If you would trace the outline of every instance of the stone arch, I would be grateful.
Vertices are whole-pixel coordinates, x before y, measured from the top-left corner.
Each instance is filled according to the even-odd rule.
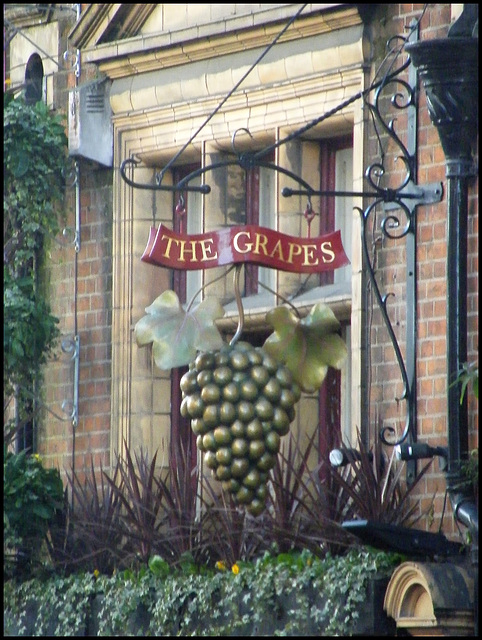
[[[427,563],[405,562],[395,569],[385,592],[384,608],[388,615],[394,619],[398,629],[405,629],[412,635],[472,635],[474,627],[474,579],[464,567],[449,562]]]

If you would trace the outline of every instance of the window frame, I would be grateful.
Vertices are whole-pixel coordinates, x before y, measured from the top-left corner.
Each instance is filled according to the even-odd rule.
[[[346,436],[346,425],[341,425],[342,409],[342,375],[341,371],[330,368],[318,394],[318,443],[320,459],[327,455],[331,449],[340,445]],[[320,191],[335,191],[337,183],[337,152],[353,147],[353,133],[320,141]],[[192,448],[192,465],[196,464],[196,454],[195,439],[190,428],[190,421],[181,417],[179,409],[182,396],[179,385],[181,377],[188,368],[181,368],[172,371],[171,403],[172,409],[171,438],[187,439],[190,433]],[[245,170],[246,224],[259,224],[260,212],[260,166]],[[319,235],[334,232],[336,220],[336,199],[332,196],[320,196]],[[258,265],[246,264],[245,290],[242,301],[253,302],[259,294],[258,277],[259,269]],[[188,228],[188,195],[184,196],[185,214],[181,217],[175,213],[180,199],[175,193],[173,203],[173,227],[175,231],[186,233]],[[182,303],[186,303],[186,285],[187,271],[173,271],[173,287]],[[255,326],[248,320],[243,338],[249,341],[251,335],[254,344],[259,344],[260,336],[269,334],[268,327]],[[324,287],[334,284],[334,271],[318,273],[318,284],[321,296]],[[174,184],[198,167],[197,165],[187,165],[173,169]],[[344,319],[342,323],[342,333],[345,333],[351,321]],[[345,392],[349,394],[348,381]],[[224,305],[228,310],[233,305]],[[294,299],[295,306],[298,301]]]
[[[345,434],[341,423],[342,407],[342,375],[340,371],[329,367],[327,375],[320,389],[318,401],[318,413],[320,422],[318,432],[318,443],[320,459],[329,454],[332,449],[341,445]],[[320,155],[320,191],[336,191],[337,152],[349,148],[353,148],[353,133],[321,142]],[[320,215],[320,235],[335,231],[336,206],[335,197],[329,196],[320,196],[320,211],[326,212],[326,215]],[[335,278],[333,270],[320,273],[320,286],[324,286],[334,284]],[[350,323],[346,321],[342,323],[344,333]]]
[[[353,147],[353,133],[336,138],[320,141],[320,191],[335,191],[336,187],[336,152]],[[330,233],[335,230],[335,222],[336,204],[335,197],[320,195],[320,211],[324,213],[320,217],[319,231],[320,235]],[[328,271],[320,273],[320,286],[323,286],[334,283],[334,271]]]

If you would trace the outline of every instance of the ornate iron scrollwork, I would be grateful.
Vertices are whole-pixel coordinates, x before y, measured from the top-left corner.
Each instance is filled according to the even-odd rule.
[[[255,153],[236,153],[235,157],[222,161],[194,170],[187,175],[174,185],[163,185],[162,182],[163,175],[160,171],[156,176],[156,184],[143,183],[137,182],[126,176],[126,168],[130,165],[133,169],[141,163],[141,160],[132,157],[124,160],[120,167],[121,176],[125,182],[134,188],[175,192],[199,192],[203,194],[209,194],[212,188],[207,184],[203,184],[196,186],[189,186],[189,183],[195,178],[220,168],[237,165],[246,170],[256,167],[264,167],[284,174],[291,178],[300,185],[304,187],[303,193],[316,193],[308,183],[292,172],[273,163],[264,161]],[[233,144],[234,138],[238,131],[233,134]],[[242,130],[247,131],[244,127]]]
[[[162,181],[167,167],[156,175],[156,184],[144,184],[127,177],[126,169],[129,165],[133,170],[141,161],[135,158],[130,158],[123,161],[119,172],[126,183],[135,188],[176,192],[195,191],[207,194],[211,191],[209,185],[189,186],[190,180],[218,168],[235,164],[247,170],[259,165],[287,175],[301,187],[297,189],[285,187],[282,191],[282,196],[307,195],[309,206],[313,195],[333,197],[362,197],[373,201],[363,210],[358,208],[362,223],[361,235],[362,249],[369,278],[387,330],[401,375],[403,386],[401,397],[395,399],[405,401],[407,406],[405,426],[400,437],[394,438],[395,432],[392,427],[386,426],[382,428],[379,435],[384,445],[393,446],[416,441],[416,375],[415,366],[416,344],[416,206],[440,202],[443,194],[442,183],[427,184],[422,187],[417,184],[417,146],[416,133],[417,101],[416,89],[417,75],[409,57],[400,63],[405,44],[418,40],[418,22],[413,22],[407,39],[398,35],[388,43],[389,51],[384,61],[386,65],[384,75],[367,89],[360,92],[308,124],[275,145],[256,152],[238,153],[235,146],[235,135],[242,130],[251,135],[247,129],[240,129],[233,136],[232,144],[234,157],[196,170],[186,176],[175,185],[163,185]],[[396,187],[382,186],[383,179],[389,176],[384,165],[384,153],[380,160],[369,165],[364,174],[370,189],[361,192],[343,191],[321,191],[313,189],[306,181],[284,168],[263,159],[273,148],[303,134],[311,128],[360,98],[364,99],[376,123],[400,151],[399,159],[404,163],[405,173],[400,183]],[[376,277],[376,269],[370,254],[367,227],[374,213],[382,205],[385,215],[380,224],[381,234],[389,240],[406,239],[407,267],[406,275],[407,343],[405,362],[388,311],[388,300],[393,293],[382,293]],[[394,88],[390,103],[398,111],[406,110],[408,121],[407,143],[403,142],[396,130],[396,118],[387,121],[382,114],[382,94]],[[413,461],[408,461],[407,478],[409,482],[415,477]],[[373,105],[368,102],[368,97],[374,91]],[[408,81],[400,76],[407,69]]]
[[[387,123],[382,114],[380,103],[385,92],[393,86],[395,90],[391,99],[392,106],[398,110],[416,110],[415,89],[410,83],[399,77],[391,77],[376,90],[373,104],[367,104],[375,118],[375,122],[380,125],[402,154],[398,157],[405,165],[405,175],[397,187],[381,188],[380,184],[386,173],[383,161],[373,163],[366,169],[365,176],[371,187],[377,195],[364,211],[358,208],[361,218],[362,249],[372,289],[379,306],[395,355],[403,383],[403,392],[397,400],[406,402],[407,407],[405,425],[402,435],[393,442],[394,428],[389,426],[381,427],[380,438],[385,445],[399,445],[408,438],[412,441],[416,441],[415,374],[414,370],[416,342],[414,330],[409,336],[409,327],[415,327],[416,293],[414,284],[408,291],[408,283],[415,278],[415,201],[417,197],[409,187],[415,185],[416,158],[402,141],[396,131],[394,117]],[[368,224],[378,206],[386,204],[385,214],[380,224],[380,231],[385,238],[393,240],[407,239],[407,354],[413,354],[411,367],[404,361],[387,308],[388,300],[393,293],[382,293],[375,274],[374,259],[370,256],[369,243]],[[409,60],[400,67],[400,72],[407,68]],[[389,441],[387,437],[389,433],[392,437]]]
[[[405,164],[405,175],[396,187],[380,186],[386,173],[383,159],[369,165],[364,174],[370,189],[362,192],[320,191],[310,192],[285,188],[282,193],[285,197],[304,194],[338,197],[361,197],[374,200],[363,210],[357,207],[362,222],[361,235],[363,255],[369,278],[387,331],[393,348],[402,379],[403,391],[397,400],[406,402],[406,419],[402,434],[397,439],[393,427],[385,426],[380,431],[380,439],[387,446],[399,445],[405,441],[416,442],[416,372],[415,368],[416,342],[416,206],[440,202],[443,194],[442,183],[433,183],[420,187],[416,182],[417,143],[416,136],[417,129],[416,72],[408,57],[394,72],[393,66],[399,58],[406,42],[413,42],[417,37],[416,25],[412,25],[410,36],[406,39],[398,36],[389,42],[389,69],[375,90],[373,104],[365,101],[376,122],[400,151],[399,159]],[[390,240],[406,239],[406,292],[407,336],[406,359],[404,360],[388,311],[388,300],[393,293],[382,293],[376,277],[376,269],[369,250],[368,225],[379,205],[383,207],[385,214],[380,224],[381,235]],[[407,143],[403,142],[396,130],[396,117],[388,121],[383,117],[382,98],[391,88],[395,88],[390,102],[396,110],[407,112]],[[415,476],[415,461],[409,460],[407,464],[407,481],[412,481]],[[399,48],[390,47],[397,39],[403,44]],[[404,80],[399,74],[408,69],[408,80]]]
[[[398,158],[404,163],[405,174],[396,187],[379,187],[386,173],[383,160],[373,163],[366,169],[365,177],[375,193],[373,201],[364,210],[358,209],[361,217],[362,249],[371,285],[393,348],[402,379],[403,391],[397,401],[404,401],[406,408],[405,423],[402,434],[397,437],[393,426],[382,426],[379,435],[381,441],[388,446],[397,446],[405,442],[413,443],[417,441],[416,360],[416,313],[417,303],[416,280],[416,210],[418,205],[440,202],[443,192],[441,182],[421,187],[417,185],[417,96],[416,91],[417,76],[408,56],[406,60],[400,67],[398,74],[390,74],[375,91],[373,104],[366,103],[375,121],[400,151]],[[388,310],[388,302],[392,292],[382,294],[376,275],[374,260],[370,254],[368,224],[380,204],[385,212],[380,224],[380,232],[388,241],[405,239],[406,257],[406,356],[404,360]],[[403,142],[396,129],[397,118],[386,120],[381,106],[382,96],[392,92],[391,105],[397,111],[407,113],[407,141]],[[416,460],[409,460],[407,464],[407,481],[412,483],[416,474]],[[402,41],[402,46],[396,54],[397,58],[407,41],[419,39],[415,24],[408,38],[395,38]],[[401,78],[399,74],[408,68],[408,80]]]

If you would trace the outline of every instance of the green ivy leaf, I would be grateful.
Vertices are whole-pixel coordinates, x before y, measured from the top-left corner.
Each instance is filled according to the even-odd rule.
[[[150,570],[155,576],[164,578],[169,574],[170,570],[169,564],[159,555],[155,555],[149,558],[148,565]]]
[[[135,336],[137,344],[140,348],[153,342],[153,354],[156,365],[160,370],[165,370],[186,365],[193,360],[199,350],[215,350],[221,348],[224,340],[213,322],[224,315],[224,310],[218,301],[214,299],[205,299],[195,308],[191,311],[184,311],[175,292],[167,289],[150,306],[145,309],[147,315],[140,319],[135,326]]]
[[[326,305],[319,303],[313,307],[308,315],[301,320],[292,311],[285,307],[278,307],[268,312],[266,318],[275,331],[266,340],[263,347],[269,354],[288,367],[303,391],[307,393],[313,393],[319,389],[325,378],[329,367],[340,369],[347,355],[347,348],[342,338],[336,333],[340,328],[340,324],[331,309]]]
[[[28,171],[30,167],[30,163],[29,156],[25,149],[24,149],[19,152],[16,166],[13,171],[13,174],[16,179],[22,178]]]
[[[34,504],[32,507],[32,511],[33,515],[37,516],[42,519],[47,521],[48,520],[52,517],[53,513],[52,509],[42,504]]]
[[[17,384],[20,392],[18,405],[21,413],[28,404],[22,397],[22,389],[32,389],[35,384],[39,389],[42,378],[42,369],[59,335],[56,318],[51,314],[44,287],[38,287],[40,271],[39,266],[47,256],[50,239],[55,238],[60,229],[60,221],[66,222],[66,209],[63,205],[65,189],[64,171],[67,154],[67,140],[61,117],[53,116],[47,106],[28,105],[20,98],[4,100],[4,349],[5,353],[4,384],[9,395]]]

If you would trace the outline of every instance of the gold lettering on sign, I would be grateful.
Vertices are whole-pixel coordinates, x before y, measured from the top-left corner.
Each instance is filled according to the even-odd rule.
[[[341,233],[337,231],[318,238],[306,239],[298,238],[253,225],[230,227],[208,233],[193,235],[175,233],[161,225],[153,239],[153,229],[151,229],[147,247],[141,259],[149,263],[183,270],[208,268],[243,262],[248,262],[288,271],[303,273],[319,272],[339,268],[349,263],[341,242]]]
[[[323,255],[324,253],[323,262],[326,263],[330,263],[334,262],[335,258],[335,254],[332,250],[332,246],[331,242],[325,242],[321,244],[321,251]],[[329,256],[329,258],[324,256]]]
[[[301,248],[299,244],[289,243],[289,248],[288,257],[286,261],[290,264],[292,264],[295,256],[297,256],[301,254]]]
[[[207,238],[209,239],[199,241],[201,245],[202,251],[202,261],[216,260],[219,257],[217,252],[213,253],[213,246],[212,246],[214,242],[212,238]]]
[[[246,243],[242,246],[245,248],[241,248],[240,243],[239,245],[239,240],[241,236],[246,236],[250,239],[250,235],[249,232],[243,231],[238,233],[234,236],[233,243],[233,245],[236,252],[243,254],[244,253],[248,253],[252,248],[252,244],[250,243]]]
[[[316,245],[312,244],[310,245],[303,245],[303,251],[304,257],[302,262],[303,266],[316,266],[319,262],[319,260],[313,256],[313,251],[316,250]]]
[[[259,255],[261,254],[261,248],[262,250],[263,255],[267,256],[268,254],[266,246],[268,242],[268,238],[265,234],[257,233],[256,236],[256,241],[254,250],[254,254]]]
[[[167,259],[172,258],[184,262],[188,261],[193,262],[216,260],[218,256],[217,252],[213,254],[213,239],[209,238],[198,240],[188,241],[171,237],[163,234],[160,241],[166,241],[166,247],[162,255]],[[171,255],[172,246],[173,244],[179,249],[177,255]],[[201,257],[198,257],[197,244],[200,247]],[[186,254],[190,254],[191,257],[186,258]],[[173,254],[176,252],[172,251]]]
[[[269,255],[270,258],[277,258],[283,262],[285,262],[282,246],[281,240],[278,240],[275,245],[275,246]]]
[[[171,246],[174,240],[174,239],[168,236],[162,234],[161,241],[166,240],[167,240],[167,244],[166,248],[163,253],[163,257],[170,259],[171,257],[170,253],[171,249]]]

